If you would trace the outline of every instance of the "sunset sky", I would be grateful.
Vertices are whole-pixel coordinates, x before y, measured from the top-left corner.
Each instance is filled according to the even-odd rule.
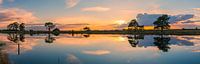
[[[138,19],[138,23],[145,25],[151,25],[154,20],[159,16],[162,14],[167,14],[171,16],[172,17],[171,21],[173,26],[173,28],[194,27],[200,27],[200,0],[0,0],[0,27],[5,27],[7,24],[12,22],[17,21],[23,22],[27,24],[39,24],[51,21],[62,26],[63,29],[79,28],[84,26],[87,25],[91,26],[91,28],[96,29],[105,29],[105,27],[111,29],[124,28],[130,20],[134,19]]]

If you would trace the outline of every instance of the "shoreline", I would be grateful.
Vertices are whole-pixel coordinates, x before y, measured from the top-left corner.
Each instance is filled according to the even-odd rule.
[[[62,30],[58,33],[61,34],[134,34],[138,35],[136,34],[141,35],[139,34],[146,35],[200,35],[200,29],[183,29],[185,30],[181,29],[172,29],[170,30],[162,30],[164,31],[160,30],[96,30],[84,31],[80,31],[76,30],[78,31],[67,30],[63,31]],[[24,31],[8,30],[0,30],[0,33],[5,33],[7,34],[12,33],[16,33],[31,34],[46,34],[53,33],[53,31],[49,32],[50,31],[26,31],[28,30]]]

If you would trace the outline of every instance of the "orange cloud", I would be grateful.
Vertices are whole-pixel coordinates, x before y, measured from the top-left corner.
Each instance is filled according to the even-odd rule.
[[[193,8],[193,10],[195,10],[200,11],[200,8]]]

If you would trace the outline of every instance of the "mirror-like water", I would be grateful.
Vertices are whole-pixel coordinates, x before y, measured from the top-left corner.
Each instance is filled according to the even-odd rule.
[[[200,60],[200,37],[198,36],[178,36],[172,35],[168,36],[156,35],[79,35],[81,34],[73,35],[67,34],[58,36],[44,35],[29,36],[29,35],[4,34],[0,34],[0,64],[198,64],[200,63],[199,58]]]

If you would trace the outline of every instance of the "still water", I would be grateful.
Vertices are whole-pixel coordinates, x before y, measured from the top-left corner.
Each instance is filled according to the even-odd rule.
[[[48,35],[32,35],[34,36],[27,35],[5,34],[0,34],[0,64],[200,64],[200,36],[186,36],[164,35],[84,35],[78,34],[74,35],[68,34],[63,34],[58,36]]]

